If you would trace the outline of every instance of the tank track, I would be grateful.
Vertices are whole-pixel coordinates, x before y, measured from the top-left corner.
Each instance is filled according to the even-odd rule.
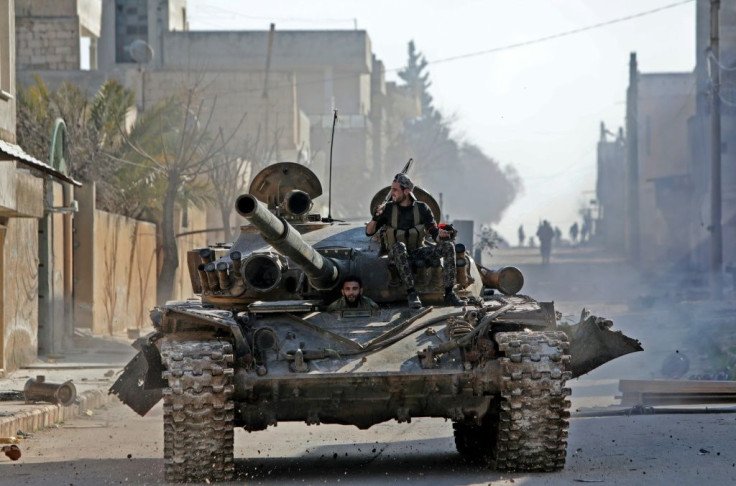
[[[164,408],[164,455],[166,482],[215,482],[232,480],[234,472],[234,426],[232,370],[233,355],[231,343],[212,339],[211,341],[164,341],[161,347],[162,362],[166,370],[162,373],[169,386],[163,390]]]
[[[568,338],[564,332],[548,331],[544,332],[506,332],[496,334],[496,340],[503,357],[500,359],[503,383],[502,387],[499,419],[492,464],[499,471],[549,472],[563,469],[565,462],[570,401],[566,399],[571,390],[564,385],[571,375],[566,369],[570,359]]]

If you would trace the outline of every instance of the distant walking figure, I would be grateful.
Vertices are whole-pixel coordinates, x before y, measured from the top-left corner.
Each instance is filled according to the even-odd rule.
[[[539,226],[536,234],[540,242],[540,249],[542,257],[542,262],[545,266],[549,263],[552,243],[555,233],[549,221],[544,220]]]
[[[577,243],[577,239],[579,230],[578,223],[576,222],[569,228],[569,233],[572,243],[575,244]]]
[[[524,246],[525,238],[525,233],[523,227],[523,225],[520,225],[518,229],[518,233],[519,247],[523,247]]]
[[[581,228],[580,235],[580,241],[581,243],[585,242],[588,237],[590,233],[589,232],[590,229],[588,223],[587,225],[587,221],[584,221]]]

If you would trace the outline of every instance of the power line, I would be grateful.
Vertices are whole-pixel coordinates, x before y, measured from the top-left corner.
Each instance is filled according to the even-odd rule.
[[[679,2],[674,3],[646,11],[579,28],[526,41],[488,49],[471,53],[457,55],[432,61],[428,61],[428,65],[436,64],[469,58],[526,46],[577,34],[587,31],[635,19],[693,2],[695,0],[684,0]]]
[[[262,20],[272,22],[287,22],[324,23],[344,23],[348,22],[355,23],[357,19],[353,18],[317,18],[295,17],[283,17],[261,16],[252,16],[236,11],[221,8],[206,4],[203,5],[210,9],[219,11],[229,16],[235,16],[246,19],[257,20]]]
[[[645,11],[574,29],[534,39],[464,54],[457,55],[432,61],[427,60],[428,66],[460,60],[504,51],[541,43],[584,32],[639,18],[680,6],[691,3],[696,0],[682,0],[680,1]],[[300,86],[323,83],[328,80],[333,81],[357,78],[359,74],[350,74],[342,76],[336,76],[332,78],[297,82],[292,85],[274,85],[273,89],[289,89],[295,86]],[[255,92],[260,88],[247,88],[218,93],[223,94],[233,94]],[[404,67],[385,69],[385,73],[401,71]],[[240,15],[238,12],[212,7],[231,14]],[[278,20],[273,18],[263,17],[263,19]],[[297,18],[286,18],[295,22]],[[341,19],[324,19],[327,20],[336,21]]]

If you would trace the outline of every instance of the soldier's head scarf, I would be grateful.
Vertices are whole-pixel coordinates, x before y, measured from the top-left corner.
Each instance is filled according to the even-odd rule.
[[[398,183],[402,189],[407,189],[411,192],[409,194],[412,199],[417,200],[413,193],[415,185],[407,175],[402,173],[398,173],[395,177],[393,182]]]

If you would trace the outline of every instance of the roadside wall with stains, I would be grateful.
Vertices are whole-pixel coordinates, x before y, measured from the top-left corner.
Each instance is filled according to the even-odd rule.
[[[37,355],[38,309],[38,220],[34,218],[9,218],[0,233],[2,256],[0,263],[0,286],[2,322],[2,368],[6,371],[14,370],[33,361]]]
[[[76,328],[86,328],[98,335],[107,335],[150,326],[149,312],[156,304],[157,272],[159,259],[157,237],[156,224],[94,209],[95,188],[91,183],[76,191],[76,198],[79,202],[79,211],[74,218],[74,319]],[[189,248],[204,246],[207,236],[203,233],[183,236],[177,239],[180,261],[175,280],[173,299],[185,299],[193,295],[186,263],[186,252]],[[180,215],[176,218],[178,222],[177,232],[204,229],[205,219],[203,211],[189,209],[186,228],[182,228],[182,219]]]
[[[148,310],[155,305],[156,285],[156,225],[97,210],[94,206],[94,186],[90,184],[76,193],[80,209],[74,220],[74,318],[76,327],[90,329],[94,334],[109,335],[131,328],[138,328],[145,324],[148,318]]]

